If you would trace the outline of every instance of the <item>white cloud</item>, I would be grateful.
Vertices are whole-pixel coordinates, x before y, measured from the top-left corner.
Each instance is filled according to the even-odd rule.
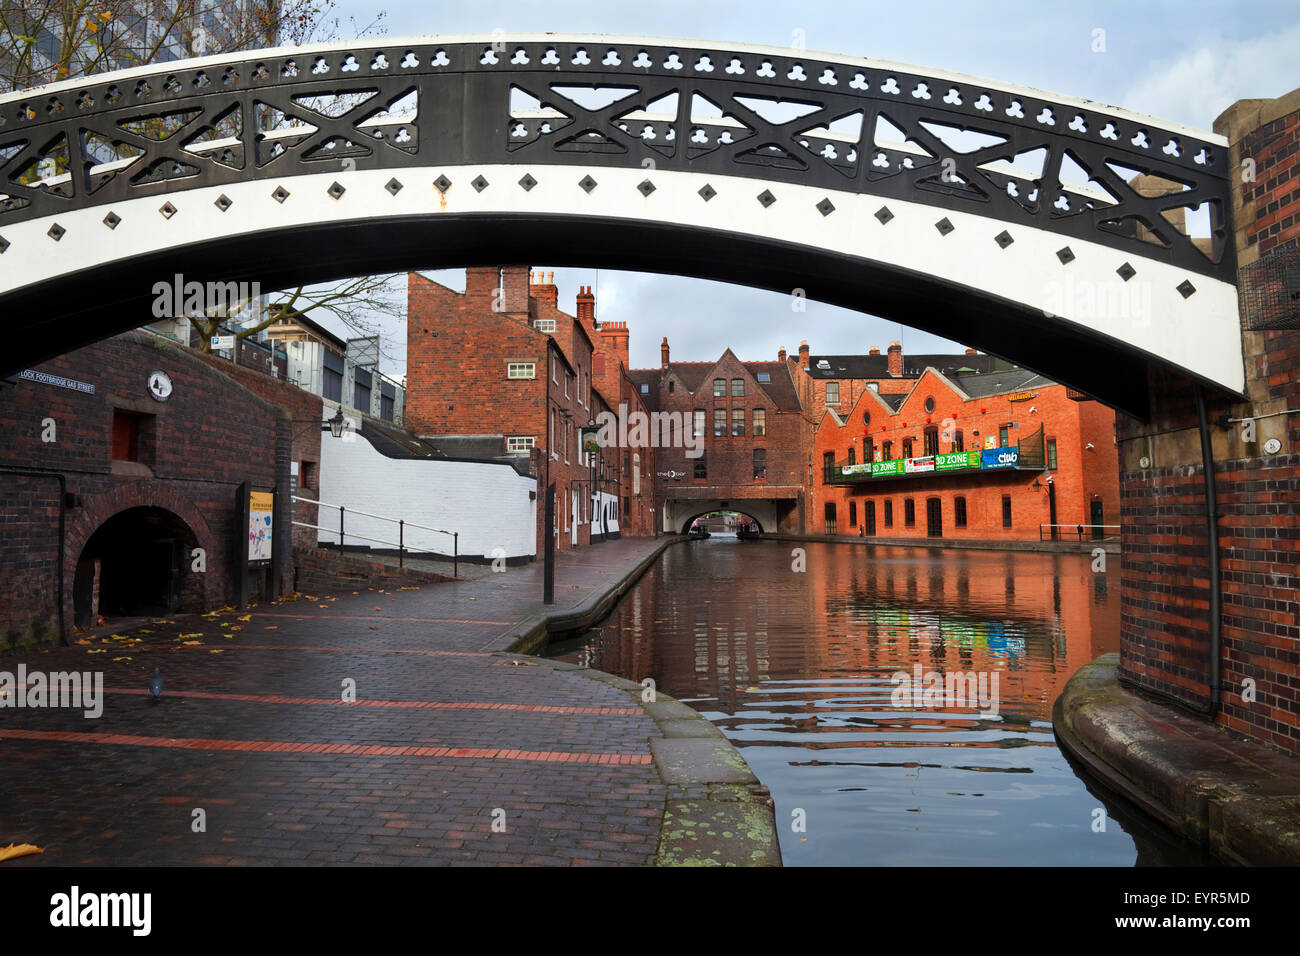
[[[1295,57],[1300,45],[1300,25],[1263,36],[1237,41],[1217,37],[1170,60],[1153,63],[1144,76],[1131,86],[1121,102],[1125,106],[1161,118],[1173,120],[1208,130],[1217,116],[1239,99],[1276,97],[1290,91],[1295,83]]]

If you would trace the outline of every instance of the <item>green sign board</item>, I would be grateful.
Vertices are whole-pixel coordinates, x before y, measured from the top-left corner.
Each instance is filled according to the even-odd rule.
[[[900,459],[896,460],[873,462],[871,473],[873,477],[884,475],[901,474],[905,473],[904,460]]]
[[[937,471],[948,471],[969,468],[979,468],[981,463],[981,454],[979,450],[972,450],[935,455],[935,467]]]

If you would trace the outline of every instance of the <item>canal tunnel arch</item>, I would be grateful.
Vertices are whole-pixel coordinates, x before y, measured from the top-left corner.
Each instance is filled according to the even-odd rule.
[[[746,519],[751,524],[757,527],[759,534],[765,533],[763,523],[756,517],[748,511],[736,508],[713,508],[694,515],[681,521],[679,530],[681,534],[688,534],[694,521],[716,514],[736,514]]]
[[[1149,366],[1171,367],[1230,392],[1240,392],[1244,376],[1231,249],[1224,214],[1228,187],[1226,142],[1220,137],[1114,108],[986,80],[854,58],[739,45],[707,47],[636,38],[533,36],[511,41],[503,54],[486,37],[288,48],[148,66],[4,95],[0,104],[0,304],[15,320],[8,365],[18,368],[136,325],[151,311],[160,281],[259,282],[266,290],[361,274],[532,260],[545,247],[554,265],[626,269],[709,278],[799,295],[885,317],[1002,355],[1142,418],[1147,410]],[[1210,235],[1198,244],[1168,221],[1191,206],[1209,209]],[[1169,195],[1135,186],[1139,174],[1177,190]],[[1034,175],[1017,162],[1041,149],[1044,166]],[[1085,183],[1061,178],[1066,165],[1085,171]]]
[[[129,508],[112,515],[89,536],[76,561],[73,589],[74,624],[81,627],[93,626],[98,616],[112,617],[161,616],[194,606],[189,568],[191,551],[200,543],[197,533],[178,515],[162,507],[145,505]]]

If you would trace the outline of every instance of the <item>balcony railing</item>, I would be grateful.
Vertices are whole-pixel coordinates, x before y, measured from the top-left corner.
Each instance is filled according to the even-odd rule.
[[[823,468],[824,484],[858,484],[864,482],[987,472],[1017,470],[1042,470],[1046,467],[1044,429],[1041,425],[1039,429],[1021,439],[1013,446],[957,451],[904,459],[859,463],[845,460]]]

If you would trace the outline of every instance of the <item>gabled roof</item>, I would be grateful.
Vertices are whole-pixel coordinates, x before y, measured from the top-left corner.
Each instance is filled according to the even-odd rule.
[[[754,378],[760,388],[765,391],[779,410],[798,410],[802,408],[802,404],[790,373],[788,363],[779,361],[769,362],[745,362],[741,363]],[[761,372],[769,372],[770,382],[760,382],[757,375]]]
[[[982,398],[1009,392],[1021,391],[1029,388],[1053,386],[1059,384],[1029,369],[1015,368],[978,375],[969,375],[961,377],[960,381],[962,390],[972,398]]]
[[[659,406],[659,383],[661,373],[659,369],[629,369],[628,375],[645,405],[650,411],[657,411]]]

